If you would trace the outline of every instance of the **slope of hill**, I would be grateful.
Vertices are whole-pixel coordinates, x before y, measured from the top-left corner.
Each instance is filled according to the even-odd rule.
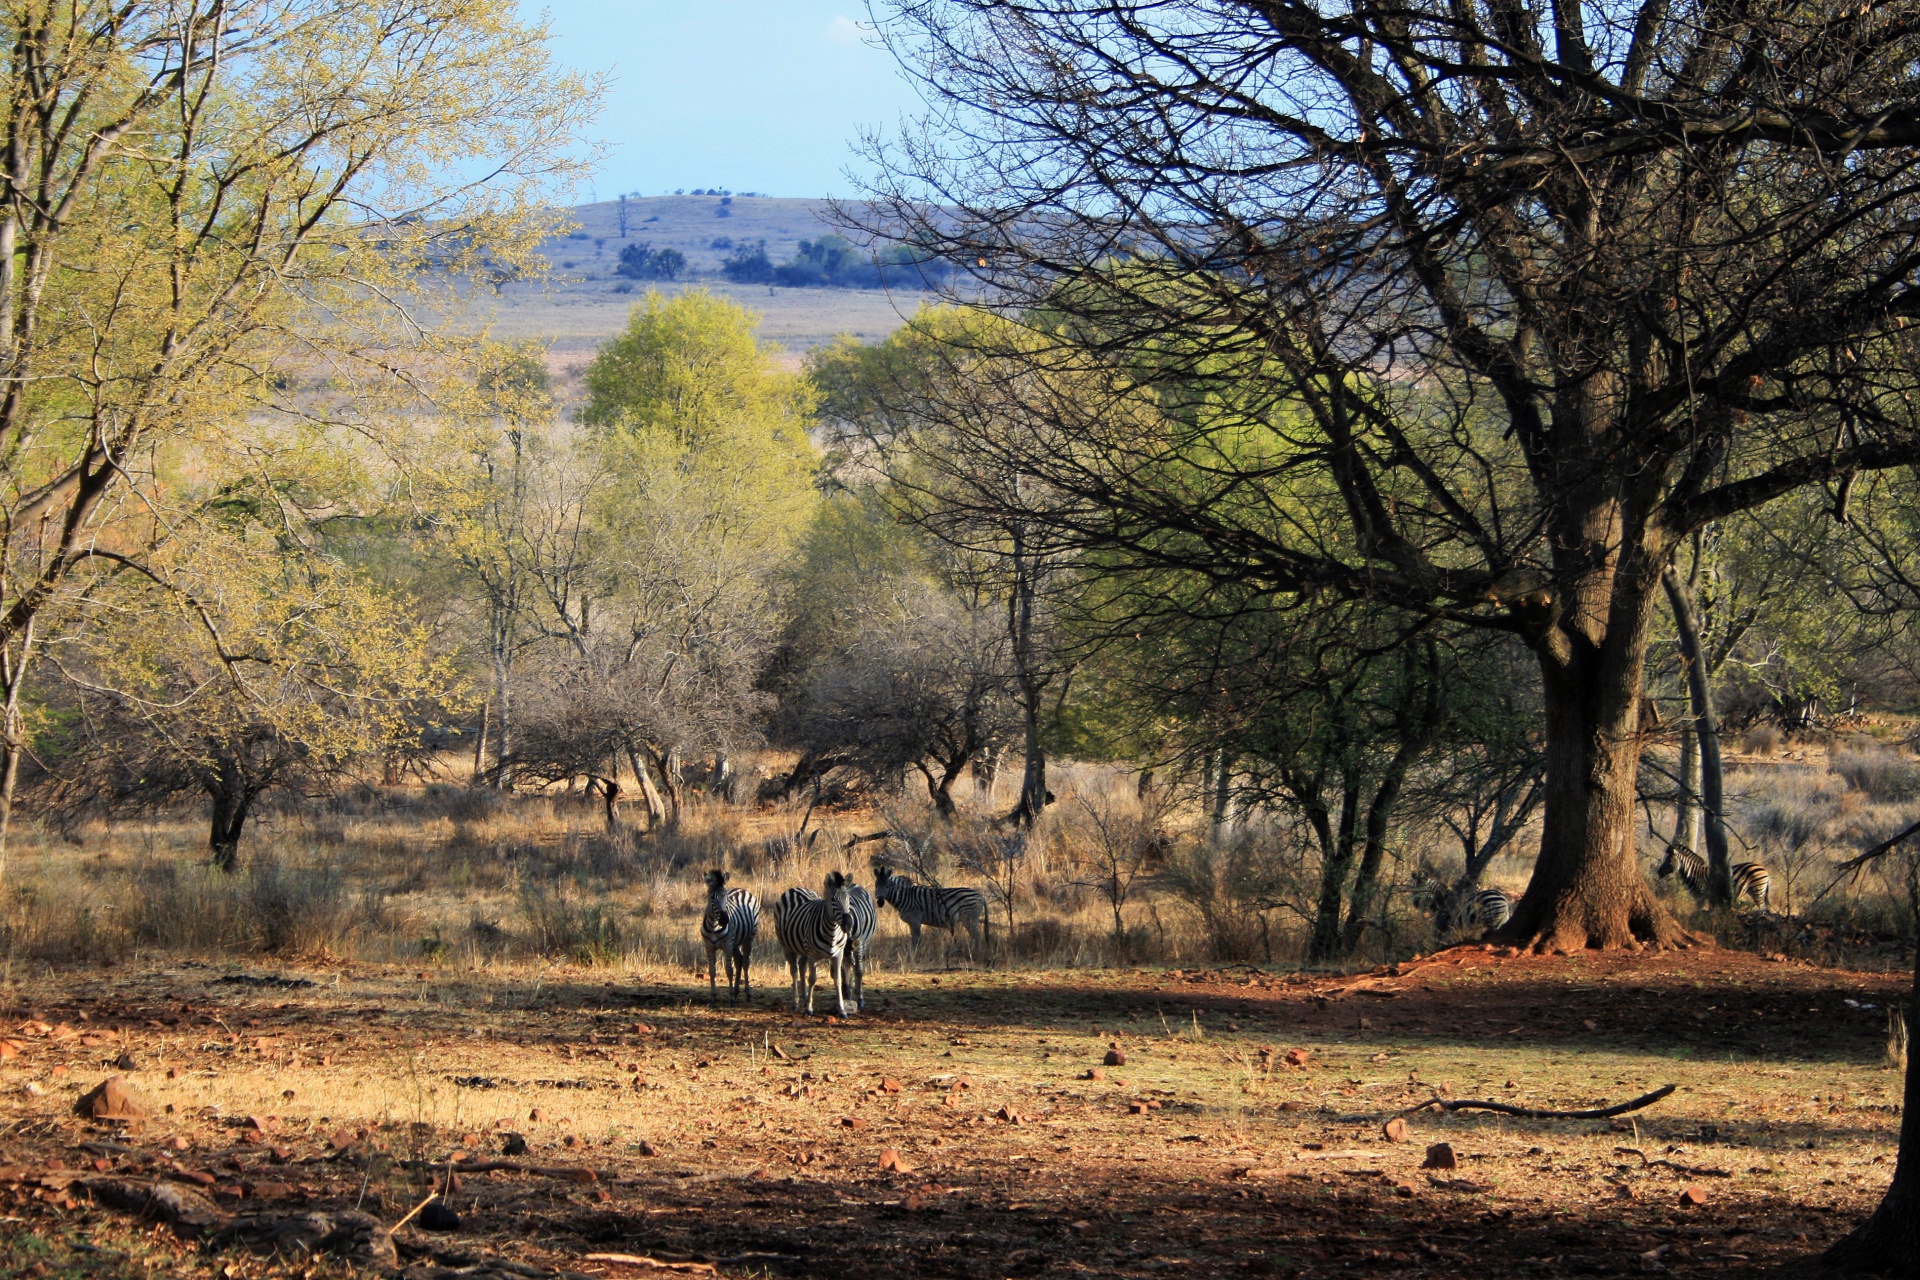
[[[569,210],[577,229],[544,245],[554,275],[538,284],[508,284],[491,297],[474,301],[474,316],[503,338],[543,341],[549,345],[551,367],[564,378],[585,362],[597,345],[624,326],[630,308],[650,287],[669,293],[696,286],[729,296],[761,314],[763,336],[787,348],[796,361],[806,351],[846,333],[873,342],[896,330],[924,300],[918,292],[735,285],[719,275],[722,262],[735,245],[765,240],[769,258],[778,263],[793,257],[800,241],[831,233],[824,201],[750,196],[667,196],[626,200],[624,236],[620,201],[602,201]],[[614,274],[625,245],[677,250],[687,258],[688,275],[673,283],[633,281]]]

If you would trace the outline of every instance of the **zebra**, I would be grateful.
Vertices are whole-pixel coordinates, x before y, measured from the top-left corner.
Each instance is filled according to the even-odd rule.
[[[1413,900],[1416,907],[1433,915],[1436,929],[1443,934],[1459,929],[1467,931],[1476,927],[1486,931],[1495,930],[1505,925],[1513,914],[1514,898],[1499,887],[1482,888],[1461,900],[1455,899],[1442,881],[1424,870],[1416,870],[1413,887]]]
[[[775,931],[786,957],[792,981],[794,1013],[801,1012],[801,992],[803,977],[806,991],[805,1012],[812,1014],[818,962],[827,960],[841,1017],[848,1016],[844,976],[844,955],[854,928],[850,905],[851,882],[839,872],[830,872],[826,881],[826,898],[798,886],[783,893],[773,907]]]
[[[1656,869],[1657,876],[1664,880],[1677,872],[1683,884],[1701,902],[1707,902],[1709,887],[1709,868],[1705,859],[1688,847],[1674,844],[1668,846],[1666,855]],[[1751,898],[1762,911],[1770,911],[1770,873],[1762,864],[1755,862],[1734,863],[1729,869],[1734,903],[1745,897]]]
[[[942,887],[917,884],[907,877],[893,873],[886,865],[875,863],[875,896],[879,903],[891,904],[909,928],[915,954],[922,925],[952,931],[957,924],[967,929],[972,947],[977,947],[984,937],[989,947],[991,942],[989,909],[985,895],[972,887]]]
[[[743,997],[751,1001],[750,964],[759,925],[760,903],[749,889],[726,889],[727,872],[715,868],[705,875],[708,891],[707,907],[700,924],[700,935],[707,952],[709,964],[710,1003],[717,998],[716,957],[724,952],[731,997],[737,1002]]]
[[[849,980],[856,1009],[864,1013],[864,961],[877,926],[877,906],[871,895],[851,877],[847,875],[848,906],[853,925],[846,948],[842,972]]]

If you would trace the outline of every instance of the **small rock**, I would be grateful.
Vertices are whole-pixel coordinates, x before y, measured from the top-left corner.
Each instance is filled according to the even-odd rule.
[[[1690,1184],[1679,1193],[1679,1199],[1681,1204],[1689,1206],[1700,1206],[1707,1203],[1708,1195],[1704,1188],[1696,1184]]]
[[[995,1113],[997,1118],[1009,1124],[1020,1124],[1024,1121],[1022,1115],[1010,1105],[1004,1105]]]
[[[1126,1057],[1123,1051],[1116,1047],[1108,1050],[1104,1056],[1103,1062],[1105,1066],[1122,1066],[1126,1064]]]
[[[902,1091],[903,1085],[900,1080],[893,1078],[887,1078],[882,1080],[879,1087],[882,1092],[896,1094]]]
[[[45,1090],[38,1082],[28,1081],[21,1087],[21,1092],[30,1097],[35,1097],[44,1096]]]
[[[1396,1116],[1385,1122],[1382,1126],[1382,1132],[1387,1141],[1397,1143],[1405,1141],[1407,1137],[1408,1127],[1404,1119]]]
[[[843,1127],[856,1130],[867,1128],[868,1123],[863,1117],[843,1117],[840,1122]]]
[[[896,1148],[888,1147],[882,1151],[879,1157],[879,1167],[884,1171],[896,1173],[902,1173],[911,1172],[910,1168],[902,1159]]]
[[[1282,1102],[1279,1106],[1279,1110],[1283,1112],[1298,1112],[1306,1109],[1307,1104],[1297,1100],[1290,1100]]]
[[[1090,1081],[1104,1081],[1107,1075],[1102,1067],[1095,1067],[1088,1070],[1085,1074],[1084,1078]]]
[[[242,1185],[249,1198],[264,1199],[282,1199],[292,1195],[294,1190],[289,1184],[278,1181],[251,1181]]]
[[[1403,1181],[1397,1181],[1392,1185],[1395,1197],[1412,1198],[1415,1194],[1415,1187],[1411,1182]]]
[[[644,1157],[651,1157],[658,1155],[658,1150],[650,1141],[642,1140],[638,1145],[638,1154]]]
[[[0,1061],[9,1060],[18,1056],[23,1051],[23,1046],[16,1041],[8,1040],[0,1040]]]
[[[112,1076],[82,1096],[73,1107],[76,1114],[97,1119],[137,1119],[146,1116],[150,1111],[123,1076]]]
[[[535,1107],[529,1112],[529,1120],[533,1122],[542,1122],[547,1118],[545,1113],[541,1108]]]
[[[112,1063],[116,1069],[122,1071],[135,1071],[143,1069],[145,1063],[129,1050],[123,1053]]]
[[[580,1149],[585,1145],[582,1139],[577,1134],[568,1134],[563,1140],[563,1145],[569,1149]]]
[[[1457,1155],[1450,1144],[1445,1142],[1428,1145],[1422,1169],[1437,1169],[1452,1170],[1458,1167]]]
[[[517,1132],[509,1131],[503,1137],[502,1154],[509,1157],[525,1155],[528,1150],[528,1144],[523,1135]]]
[[[436,1198],[427,1204],[421,1211],[415,1220],[422,1230],[437,1232],[451,1232],[461,1230],[461,1220],[459,1214]]]
[[[1304,1067],[1309,1059],[1310,1055],[1308,1051],[1302,1048],[1294,1048],[1288,1050],[1283,1058],[1284,1064],[1294,1067]]]

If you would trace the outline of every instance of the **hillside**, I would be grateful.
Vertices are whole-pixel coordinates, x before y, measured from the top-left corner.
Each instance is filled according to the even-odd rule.
[[[578,229],[542,246],[555,271],[552,279],[536,284],[505,286],[496,297],[475,305],[476,319],[490,323],[498,337],[546,341],[553,370],[564,378],[589,359],[596,346],[624,326],[630,307],[649,287],[671,293],[690,287],[709,288],[761,313],[763,336],[791,351],[794,358],[845,333],[873,342],[892,332],[923,302],[921,294],[890,291],[736,285],[719,276],[721,263],[734,244],[764,240],[775,263],[792,258],[800,241],[830,233],[824,201],[735,195],[728,204],[714,196],[664,196],[626,201],[626,238],[620,235],[620,204],[610,201],[579,206],[570,211]],[[622,247],[630,243],[679,250],[689,262],[688,278],[669,284],[631,281],[614,274]]]

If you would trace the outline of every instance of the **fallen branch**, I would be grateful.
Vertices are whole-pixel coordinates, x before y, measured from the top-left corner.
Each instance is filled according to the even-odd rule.
[[[1713,1167],[1688,1165],[1665,1158],[1651,1158],[1639,1147],[1619,1146],[1615,1148],[1616,1154],[1634,1154],[1643,1160],[1643,1168],[1663,1167],[1691,1176],[1725,1178],[1733,1177],[1732,1171]]]
[[[419,1214],[431,1203],[438,1198],[440,1193],[436,1191],[430,1193],[402,1218],[391,1227],[387,1229],[388,1236],[392,1236]]]
[[[1852,878],[1867,865],[1881,857],[1905,841],[1920,834],[1920,822],[1916,822],[1903,830],[1859,855],[1840,864],[1833,880],[1812,901],[1809,906],[1817,905],[1826,895],[1843,882]]]
[[[449,1166],[452,1173],[462,1174],[496,1171],[523,1172],[540,1176],[581,1183],[591,1183],[604,1180],[613,1181],[612,1174],[603,1175],[589,1167],[541,1166],[506,1160],[455,1161]]]
[[[1450,1113],[1466,1110],[1482,1110],[1527,1119],[1608,1119],[1642,1109],[1669,1096],[1677,1090],[1678,1084],[1669,1084],[1630,1101],[1599,1109],[1571,1110],[1528,1108],[1487,1100],[1447,1100],[1437,1096],[1399,1113],[1405,1117],[1434,1107]]]
[[[671,1262],[659,1260],[648,1256],[619,1253],[591,1253],[584,1256],[585,1260],[647,1267],[655,1269],[706,1274],[717,1274],[717,1267],[710,1263],[692,1262]]]

